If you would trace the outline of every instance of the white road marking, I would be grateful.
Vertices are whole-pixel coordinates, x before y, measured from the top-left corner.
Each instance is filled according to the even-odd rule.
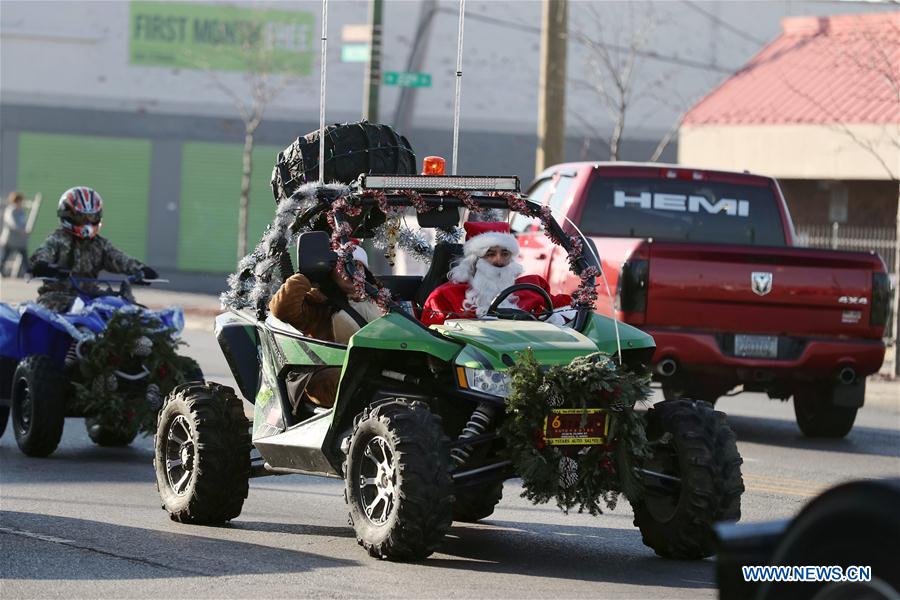
[[[33,532],[0,526],[0,533],[7,533],[40,540],[53,543],[70,545],[76,543],[72,540],[70,540]]]

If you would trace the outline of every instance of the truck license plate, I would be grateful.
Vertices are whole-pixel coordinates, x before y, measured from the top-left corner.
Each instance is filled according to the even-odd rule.
[[[608,423],[607,414],[601,409],[587,409],[586,420],[583,424],[584,409],[578,408],[574,409],[552,409],[550,414],[545,420],[544,437],[547,445],[594,445],[604,443],[608,432]]]
[[[736,356],[741,357],[770,358],[776,358],[778,353],[778,336],[770,336],[748,335],[736,334],[734,340],[734,352]]]

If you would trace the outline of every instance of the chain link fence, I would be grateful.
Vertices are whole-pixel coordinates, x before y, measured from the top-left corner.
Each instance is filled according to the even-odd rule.
[[[831,225],[796,226],[797,244],[801,246],[842,250],[863,251],[876,251],[881,257],[887,266],[888,272],[893,274],[895,270],[895,250],[897,243],[895,227],[877,227],[845,226],[835,223]]]

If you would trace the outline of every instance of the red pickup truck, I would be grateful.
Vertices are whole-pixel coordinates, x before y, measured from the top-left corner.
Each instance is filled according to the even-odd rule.
[[[884,262],[877,254],[797,248],[792,220],[776,179],[745,173],[700,170],[668,165],[631,163],[567,163],[546,169],[528,189],[532,198],[550,205],[558,219],[572,233],[580,229],[594,244],[610,289],[615,293],[615,304],[605,301],[603,292],[597,309],[643,329],[655,337],[654,374],[667,397],[690,397],[712,402],[739,386],[783,400],[793,396],[797,423],[805,436],[843,437],[851,430],[858,409],[864,402],[866,377],[880,369],[886,349],[882,340],[890,302],[890,284]],[[521,218],[511,224],[518,235],[526,272],[545,275],[554,292],[571,292],[578,285],[563,256],[527,219]]]

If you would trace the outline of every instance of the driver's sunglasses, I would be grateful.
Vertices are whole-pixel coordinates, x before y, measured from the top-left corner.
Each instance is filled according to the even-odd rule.
[[[102,215],[99,213],[76,213],[69,218],[73,225],[79,226],[82,225],[95,225],[100,223],[102,219]]]

